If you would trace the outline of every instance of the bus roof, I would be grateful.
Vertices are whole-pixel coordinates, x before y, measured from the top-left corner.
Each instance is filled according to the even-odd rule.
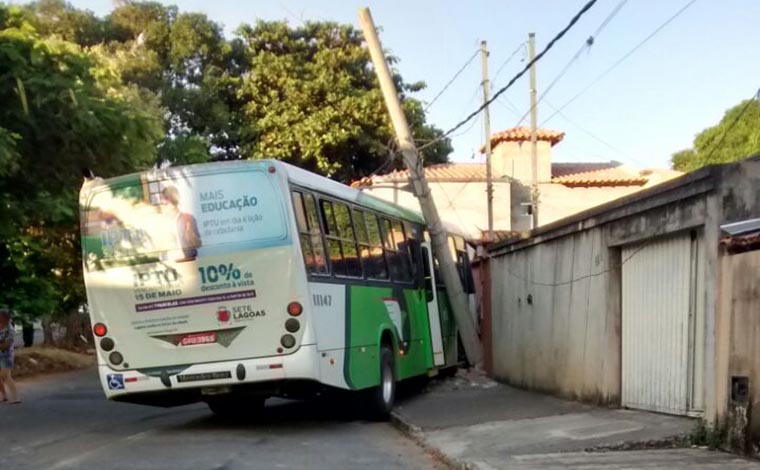
[[[425,224],[424,219],[420,213],[391,203],[338,182],[280,161],[269,159],[265,160],[243,160],[224,162],[213,162],[148,170],[144,171],[115,177],[104,180],[99,178],[86,183],[83,188],[92,189],[102,184],[114,186],[134,184],[135,179],[144,174],[155,177],[180,178],[212,173],[223,173],[227,171],[241,171],[251,167],[259,167],[270,165],[285,173],[291,182],[303,187],[327,194],[388,215],[418,223]]]
[[[327,194],[333,195],[340,199],[346,200],[382,213],[422,224],[426,223],[420,213],[389,202],[338,182],[283,162],[277,162],[278,165],[284,167],[288,175],[290,181],[300,186]]]

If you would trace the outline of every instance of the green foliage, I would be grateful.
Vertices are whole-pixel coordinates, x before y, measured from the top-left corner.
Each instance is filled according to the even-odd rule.
[[[706,446],[711,449],[714,450],[722,448],[727,439],[727,429],[723,426],[710,426],[703,420],[699,420],[689,435],[688,438],[689,443],[694,446]]]
[[[0,272],[0,292],[4,302],[23,313],[44,314],[75,309],[83,300],[77,222],[77,192],[83,167],[104,175],[114,175],[149,166],[155,161],[156,145],[163,135],[160,108],[136,87],[124,85],[117,71],[101,61],[97,55],[61,38],[62,34],[41,37],[19,8],[0,6],[0,101],[4,104],[0,109]]]
[[[674,169],[684,171],[692,171],[707,165],[734,162],[753,155],[760,152],[760,101],[754,100],[745,101],[728,110],[717,125],[704,130],[697,135],[694,141],[693,148],[680,151],[672,155],[672,164]]]
[[[239,31],[245,47],[246,60],[250,65],[250,73],[243,75],[239,93],[243,101],[244,125],[241,131],[243,155],[248,158],[278,158],[342,181],[348,181],[371,173],[387,161],[389,152],[387,146],[393,136],[389,121],[367,51],[363,46],[361,33],[350,26],[331,23],[309,23],[294,29],[284,22],[259,22],[254,26],[243,25]],[[426,125],[420,103],[404,96],[406,108],[415,131],[426,139],[438,133]],[[427,162],[445,161],[450,148],[446,140],[428,156]],[[407,87],[397,75],[397,87],[405,93],[420,86]]]
[[[101,18],[61,0],[40,0],[20,6],[0,6],[0,147],[0,303],[8,303],[21,313],[44,314],[56,311],[75,311],[83,301],[76,195],[83,167],[105,177],[145,169],[156,164],[189,164],[212,160],[278,158],[347,183],[382,168],[385,172],[402,165],[391,157],[392,130],[361,34],[351,26],[321,21],[294,28],[283,22],[263,22],[241,26],[236,36],[226,39],[221,26],[199,13],[185,13],[157,2],[121,1],[109,15]],[[424,142],[439,138],[441,131],[427,124],[422,105],[410,95],[426,86],[422,82],[406,83],[398,73],[394,75],[414,136]],[[425,164],[447,161],[451,148],[448,139],[442,139],[425,150]]]

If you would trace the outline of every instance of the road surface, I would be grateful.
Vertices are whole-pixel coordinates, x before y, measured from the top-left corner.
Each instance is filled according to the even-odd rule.
[[[12,470],[113,469],[229,470],[256,469],[440,469],[441,465],[389,424],[363,421],[337,405],[328,405],[322,402],[296,402],[272,400],[261,419],[248,424],[230,424],[215,420],[204,405],[165,409],[109,402],[104,399],[94,371],[89,370],[49,376],[21,384],[24,401],[21,405],[0,405],[0,468]]]

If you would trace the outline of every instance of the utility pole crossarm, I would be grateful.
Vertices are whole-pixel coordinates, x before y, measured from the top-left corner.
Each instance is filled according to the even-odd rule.
[[[410,178],[415,195],[417,197],[430,234],[434,252],[439,262],[441,275],[446,288],[467,357],[471,365],[478,366],[482,363],[482,351],[474,320],[470,314],[467,301],[452,254],[449,249],[446,230],[444,230],[433,199],[404,113],[385,57],[369,9],[363,7],[359,12],[359,19],[370,54],[405,164],[410,174]]]

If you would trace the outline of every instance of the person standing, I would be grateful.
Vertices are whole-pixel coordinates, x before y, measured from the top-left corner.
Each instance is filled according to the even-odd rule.
[[[5,308],[0,308],[0,384],[2,384],[0,400],[7,401],[11,404],[16,404],[21,403],[18,397],[16,385],[12,377],[12,371],[14,364],[14,353],[13,349],[14,341],[14,330],[11,324],[11,311]]]

